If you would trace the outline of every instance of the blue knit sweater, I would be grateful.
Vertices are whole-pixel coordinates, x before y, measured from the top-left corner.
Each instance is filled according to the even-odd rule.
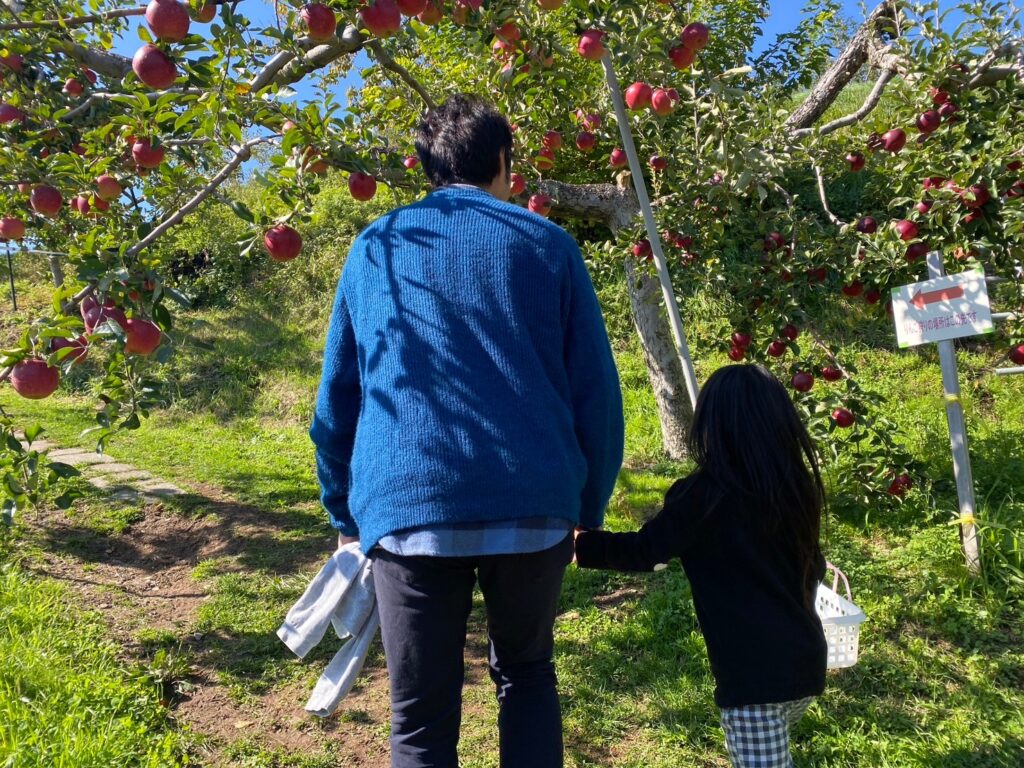
[[[340,279],[326,341],[323,371],[310,435],[315,444],[323,504],[335,528],[349,536],[359,535],[365,553],[386,534],[416,526],[555,515],[588,526],[600,525],[622,461],[624,424],[618,377],[596,296],[576,242],[562,228],[520,207],[502,202],[481,189],[446,187],[375,221],[356,238]]]

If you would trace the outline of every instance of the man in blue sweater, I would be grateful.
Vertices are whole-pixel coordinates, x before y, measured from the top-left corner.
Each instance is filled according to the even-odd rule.
[[[422,200],[389,213],[366,228],[352,246],[336,294],[312,429],[323,502],[342,543],[356,539],[371,558],[391,688],[393,768],[457,768],[466,629],[475,581],[479,580],[487,611],[491,675],[497,687],[502,768],[561,768],[563,754],[560,713],[553,662],[553,626],[565,567],[571,560],[573,526],[599,527],[623,457],[623,413],[618,377],[599,306],[577,244],[563,229],[509,202],[513,137],[507,120],[485,101],[457,95],[430,113],[420,125],[415,147],[434,190]]]

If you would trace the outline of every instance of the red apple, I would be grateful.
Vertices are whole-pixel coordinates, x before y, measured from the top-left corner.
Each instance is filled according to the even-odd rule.
[[[179,42],[187,36],[190,24],[190,18],[186,6],[176,0],[151,0],[146,9],[145,17],[148,25],[154,36],[159,40],[170,42]]]
[[[273,260],[281,262],[289,261],[297,257],[302,247],[302,237],[296,230],[285,224],[279,224],[266,231],[263,240],[265,248]]]
[[[6,103],[0,103],[0,125],[6,125],[23,122],[26,118],[25,114],[21,110],[14,106]]]
[[[525,191],[526,184],[523,176],[517,173],[512,173],[510,178],[511,180],[511,186],[510,190],[512,196],[517,196],[521,194]]]
[[[732,334],[731,339],[733,346],[739,347],[745,349],[749,347],[752,342],[752,338],[750,334],[738,331],[737,331]]]
[[[658,155],[654,155],[649,160],[649,164],[652,169],[657,172],[663,171],[667,168],[668,162],[667,158]]]
[[[44,360],[34,358],[21,361],[14,366],[11,375],[11,385],[19,395],[28,399],[43,399],[49,396],[57,389],[60,379],[59,369],[52,367]]]
[[[41,185],[34,188],[30,195],[30,206],[37,213],[41,215],[51,217],[58,214],[63,204],[63,200],[59,191],[51,186],[45,185]]]
[[[427,0],[395,0],[401,14],[411,17],[417,16],[425,10],[427,5]]]
[[[832,365],[822,367],[821,374],[822,378],[828,381],[833,382],[842,379],[844,375],[841,369]]]
[[[918,212],[923,215],[928,213],[931,209],[933,207],[934,201],[928,199],[919,201],[915,207]]]
[[[832,413],[832,418],[839,427],[844,428],[848,428],[852,426],[856,419],[854,414],[849,410],[845,408],[837,408]]]
[[[683,70],[689,68],[694,63],[698,50],[687,47],[682,44],[678,44],[669,49],[668,56],[671,62],[676,69]]]
[[[895,154],[900,152],[905,145],[906,141],[906,133],[901,129],[893,129],[882,135],[882,145],[885,150]]]
[[[625,152],[619,148],[614,148],[610,154],[609,159],[609,165],[613,168],[620,168],[626,166],[628,162],[628,159]]]
[[[601,115],[596,113],[585,113],[579,108],[576,113],[577,118],[581,123],[584,129],[588,131],[594,131],[601,127],[603,121]]]
[[[125,354],[137,354],[143,356],[148,356],[161,344],[161,329],[151,321],[139,318],[128,318],[125,325],[126,341],[124,350]]]
[[[680,36],[680,39],[684,46],[695,51],[701,50],[707,45],[709,38],[709,30],[707,26],[697,22],[686,24]]]
[[[922,183],[922,185],[925,190],[938,189],[942,187],[947,181],[942,177],[927,177]]]
[[[1024,344],[1023,344],[1013,348],[1009,351],[1009,358],[1015,365],[1024,365]]]
[[[542,142],[543,146],[553,150],[561,149],[562,143],[562,138],[560,132],[553,130],[549,130],[543,135]]]
[[[828,275],[828,270],[824,267],[815,267],[807,270],[807,275],[810,282],[826,282]]]
[[[107,174],[103,174],[95,180],[97,195],[102,201],[109,201],[117,199],[122,194],[122,188],[115,178]]]
[[[653,91],[651,99],[651,108],[657,114],[663,116],[670,114],[675,110],[678,99],[678,93],[674,97],[670,90],[658,88]]]
[[[370,4],[362,8],[361,13],[362,21],[367,30],[376,37],[387,37],[398,32],[401,27],[401,13],[394,0],[374,0]]]
[[[165,154],[165,149],[161,146],[154,147],[148,138],[138,138],[132,146],[132,157],[137,166],[141,168],[150,169],[158,167],[163,161]]]
[[[605,52],[602,42],[603,31],[591,29],[583,33],[579,40],[577,49],[580,56],[587,60],[596,61],[601,59]]]
[[[653,256],[652,247],[650,241],[646,238],[638,241],[632,246],[632,253],[637,259],[651,260]]]
[[[51,339],[50,348],[53,352],[57,352],[61,349],[68,348],[72,351],[61,357],[59,362],[74,362],[84,359],[88,353],[88,341],[83,334],[74,339],[59,337]]]
[[[145,44],[137,50],[132,60],[132,69],[141,82],[153,89],[162,90],[171,87],[178,75],[176,66],[163,50],[151,44]]]
[[[763,245],[764,251],[774,251],[785,246],[785,240],[782,234],[776,231],[773,231],[765,236]]]
[[[962,201],[965,206],[970,209],[976,209],[981,207],[987,203],[990,199],[990,194],[987,187],[981,184],[976,184],[969,187],[961,196]]]
[[[1005,167],[1007,171],[1015,172],[1021,169],[1024,165],[1024,161],[1018,160],[1014,160],[1007,163]]]
[[[553,168],[555,161],[554,151],[544,146],[536,154],[533,159],[533,163],[537,169],[543,172]]]
[[[112,300],[107,299],[101,307],[93,297],[89,297],[80,304],[80,310],[85,325],[86,333],[90,334],[106,322],[110,321],[115,323],[123,329],[128,322],[124,312],[114,304]]]
[[[934,105],[941,105],[947,102],[949,98],[949,94],[945,91],[935,87],[930,88],[930,92]]]
[[[856,231],[863,234],[874,234],[877,230],[877,222],[872,216],[865,216],[858,221],[856,225]]]
[[[930,134],[939,128],[941,124],[941,117],[939,112],[935,110],[928,110],[918,117],[916,123],[918,130],[923,134]]]
[[[626,106],[632,110],[639,110],[650,106],[653,92],[651,86],[645,83],[637,81],[630,85],[626,90],[624,95]]]
[[[208,23],[213,20],[217,13],[217,6],[212,3],[206,3],[199,7],[195,11],[195,16],[196,20],[202,23]]]
[[[730,359],[736,362],[743,360],[746,354],[746,348],[733,345],[730,348],[727,354]]]
[[[21,73],[23,69],[23,56],[16,54],[11,54],[6,56],[0,56],[0,64],[10,70],[16,73]]]
[[[799,392],[807,392],[813,387],[814,381],[813,375],[807,372],[796,372],[791,379],[791,384],[794,389]]]
[[[408,169],[414,169],[419,165],[419,161],[418,157],[414,155],[411,155],[404,158],[403,163],[404,167]]]
[[[1008,199],[1015,199],[1024,196],[1024,180],[1018,179],[1010,185],[1005,194]]]
[[[588,131],[582,131],[576,136],[575,143],[577,147],[581,152],[588,153],[594,149],[596,144],[596,138],[594,134]]]
[[[678,232],[670,231],[664,233],[665,239],[671,243],[674,246],[681,249],[687,249],[691,247],[694,241],[692,237]]]
[[[860,281],[856,280],[844,286],[841,288],[843,294],[849,297],[854,298],[860,295],[863,291],[863,285]]]
[[[63,92],[70,96],[80,96],[84,91],[84,87],[81,82],[74,78],[67,78],[63,87]]]
[[[881,292],[877,289],[873,288],[867,290],[864,295],[866,303],[871,304],[875,304],[879,301],[881,297]]]
[[[929,246],[927,243],[922,242],[909,245],[905,253],[905,257],[908,262],[913,262],[920,258],[926,256],[929,250]]]
[[[951,102],[946,102],[939,108],[939,115],[944,119],[948,120],[952,118],[958,110],[957,106]]]
[[[845,159],[851,172],[859,172],[865,167],[866,161],[862,153],[858,152],[850,152]]]
[[[899,236],[904,241],[908,241],[918,237],[918,226],[913,222],[905,218],[894,223],[893,227]]]
[[[508,21],[498,27],[495,31],[495,36],[504,41],[510,43],[518,42],[521,38],[521,34],[515,23]]]
[[[333,10],[320,3],[312,3],[304,6],[300,12],[300,16],[307,29],[307,34],[310,39],[316,41],[326,41],[334,37],[337,25],[337,20]]]
[[[782,335],[791,341],[795,341],[799,336],[799,330],[792,324],[788,324],[782,328]]]
[[[785,352],[787,347],[785,342],[781,340],[774,340],[768,345],[767,354],[773,357],[781,357]]]
[[[439,24],[443,17],[443,13],[435,0],[430,0],[426,5],[423,11],[417,17],[423,24],[431,26]]]
[[[547,195],[542,193],[531,195],[528,201],[528,209],[533,212],[541,216],[546,217],[549,215],[552,203],[552,199]]]
[[[352,173],[349,177],[348,184],[349,190],[353,198],[360,201],[367,201],[371,199],[375,196],[377,185],[376,179],[371,175],[358,171]]]
[[[911,488],[913,484],[912,480],[908,474],[904,473],[894,477],[887,490],[890,495],[901,497],[905,495],[907,491]]]
[[[965,225],[970,225],[974,223],[983,219],[983,213],[978,210],[974,210],[962,218],[961,222]]]
[[[88,197],[84,195],[79,195],[71,199],[70,204],[71,208],[82,215],[88,214],[90,209],[90,203]]]
[[[0,240],[8,241],[11,240],[19,240],[23,238],[25,234],[25,224],[19,218],[9,217],[0,218]]]

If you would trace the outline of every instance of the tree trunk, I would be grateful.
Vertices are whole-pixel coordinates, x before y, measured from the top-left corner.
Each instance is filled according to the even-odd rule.
[[[625,272],[633,320],[641,341],[650,381],[658,409],[664,450],[671,459],[681,461],[687,457],[687,439],[692,421],[693,414],[677,350],[668,324],[659,282],[656,277],[639,273],[634,258],[626,257]]]

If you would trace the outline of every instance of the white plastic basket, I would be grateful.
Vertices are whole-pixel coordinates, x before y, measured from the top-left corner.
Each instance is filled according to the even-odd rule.
[[[826,569],[833,571],[832,588],[819,583],[816,598],[816,611],[821,620],[828,647],[827,668],[832,669],[850,667],[856,663],[858,657],[860,624],[867,618],[862,610],[852,602],[852,595],[847,577],[831,563],[826,563]],[[840,579],[843,583],[846,594],[845,598],[838,593]]]

